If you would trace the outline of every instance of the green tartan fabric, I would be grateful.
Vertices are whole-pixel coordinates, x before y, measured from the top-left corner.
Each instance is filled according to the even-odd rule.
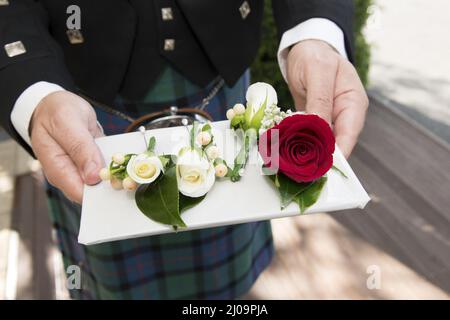
[[[61,192],[48,185],[47,189],[52,220],[65,266],[76,265],[81,269],[81,289],[70,289],[71,298],[80,299],[233,299],[238,298],[248,291],[259,275],[269,264],[274,252],[270,222],[251,223],[119,241],[89,246],[82,245],[77,242],[80,220],[81,207],[68,201]],[[131,102],[119,97],[115,106],[133,116],[137,116],[172,105],[191,106],[198,104],[210,90],[210,85],[206,88],[200,88],[191,83],[169,66],[144,99],[145,105],[138,101],[132,111],[121,106],[121,102]],[[217,120],[223,119],[228,106],[238,102],[243,102],[250,75],[247,71],[233,88],[224,87],[209,104],[206,110]],[[129,123],[97,109],[97,115],[107,134],[120,134]]]

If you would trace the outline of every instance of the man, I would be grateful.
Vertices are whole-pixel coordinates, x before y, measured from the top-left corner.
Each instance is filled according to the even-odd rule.
[[[226,107],[242,101],[249,81],[248,68],[258,49],[263,1],[194,0],[0,0],[0,91],[2,124],[14,138],[39,159],[49,183],[48,192],[52,219],[66,266],[73,264],[81,266],[83,285],[82,290],[71,290],[71,296],[78,298],[237,298],[246,292],[269,263],[273,254],[270,222],[260,222],[168,235],[134,239],[91,246],[81,246],[77,241],[83,185],[99,183],[98,171],[105,165],[93,138],[103,135],[123,132],[129,120],[171,105],[196,106],[215,89],[219,90],[210,100],[206,110],[217,119],[224,118]],[[352,64],[352,0],[277,0],[272,2],[280,39],[278,58],[281,70],[289,86],[297,109],[318,114],[334,126],[337,142],[346,156],[350,154],[363,125],[368,102],[364,89]],[[98,103],[91,104],[79,95],[87,96]],[[99,107],[104,104],[114,106],[114,111]]]

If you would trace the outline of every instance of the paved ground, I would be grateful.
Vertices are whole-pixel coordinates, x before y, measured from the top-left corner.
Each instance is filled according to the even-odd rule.
[[[389,104],[413,118],[444,140],[450,143],[450,20],[448,16],[450,9],[450,1],[446,0],[375,0],[375,4],[372,8],[373,14],[368,23],[365,34],[372,45],[372,61],[369,90],[371,94],[381,100],[390,100]]]

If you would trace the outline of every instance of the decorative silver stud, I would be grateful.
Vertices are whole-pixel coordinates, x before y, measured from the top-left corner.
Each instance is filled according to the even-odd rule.
[[[10,43],[5,45],[4,48],[8,56],[9,57],[13,57],[26,53],[26,50],[24,44],[21,42],[23,41],[15,41],[17,42]]]
[[[9,1],[7,0],[0,0],[0,6],[5,6],[9,5]]]
[[[164,42],[164,50],[167,51],[173,51],[175,48],[175,40],[173,39],[165,39]]]
[[[173,12],[171,7],[166,7],[161,9],[162,16],[162,20],[164,21],[168,21],[173,20]]]
[[[241,15],[242,19],[246,19],[248,15],[249,15],[251,11],[250,6],[248,2],[249,1],[244,1],[239,8],[239,11]]]
[[[84,42],[84,38],[83,35],[80,30],[76,29],[70,29],[66,31],[66,33],[67,35],[70,43],[73,44],[80,44]]]

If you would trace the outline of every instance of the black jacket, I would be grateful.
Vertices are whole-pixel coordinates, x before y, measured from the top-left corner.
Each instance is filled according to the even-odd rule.
[[[38,81],[52,82],[74,92],[77,87],[100,102],[110,103],[118,93],[128,98],[137,99],[143,96],[161,72],[165,63],[169,63],[196,84],[205,85],[218,75],[222,76],[228,85],[232,85],[250,65],[258,50],[264,0],[246,0],[251,12],[243,19],[240,9],[245,0],[9,0],[9,5],[0,6],[0,116],[2,126],[17,140],[27,148],[10,123],[10,113],[17,98],[27,87]],[[271,0],[279,36],[287,30],[308,19],[315,17],[329,18],[344,30],[347,51],[351,60],[353,55],[352,38],[353,0]],[[67,9],[72,4],[81,8],[81,31],[85,42],[77,44],[70,43],[67,33]],[[10,58],[4,49],[5,44],[21,41],[26,49],[25,53]],[[173,19],[162,20],[162,8],[170,8]],[[173,50],[165,50],[166,39],[173,39]]]

